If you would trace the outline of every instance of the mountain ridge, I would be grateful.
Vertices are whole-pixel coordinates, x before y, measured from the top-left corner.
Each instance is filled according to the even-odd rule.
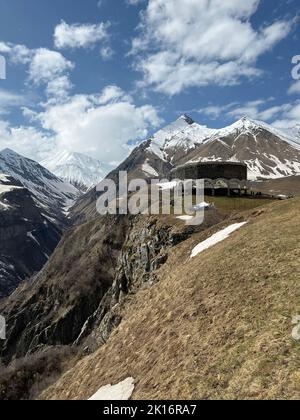
[[[111,165],[105,164],[98,160],[77,152],[71,152],[64,150],[65,151],[60,151],[44,160],[39,163],[60,178],[73,185],[81,191],[85,192],[90,188],[96,185],[110,172],[112,168]]]
[[[221,161],[240,161],[247,164],[249,180],[276,179],[288,176],[296,176],[300,174],[300,146],[297,142],[297,131],[294,137],[279,130],[265,123],[253,120],[247,117],[242,118],[227,127],[220,129],[211,129],[204,125],[199,125],[186,115],[182,115],[172,123],[161,129],[149,138],[137,145],[128,157],[114,170],[109,173],[106,177],[117,182],[119,171],[128,171],[128,179],[141,178],[148,180],[155,178],[163,179],[170,177],[170,171],[176,166],[192,162]],[[71,211],[76,223],[96,216],[96,207],[95,202],[98,195],[95,188],[82,196],[74,206]]]
[[[300,174],[300,134],[299,127],[292,130],[286,130],[278,129],[264,122],[255,120],[245,116],[229,126],[218,129],[212,129],[204,125],[200,125],[184,114],[175,121],[159,131],[149,139],[150,143],[148,149],[152,153],[175,166],[186,163],[201,161],[243,161],[249,166],[249,178],[253,180],[261,178],[277,178],[296,175]],[[244,148],[249,148],[249,154],[241,153]],[[244,137],[244,141],[238,145],[240,137]],[[233,153],[228,153],[229,149]]]
[[[26,188],[31,192],[37,205],[49,219],[60,225],[66,224],[66,211],[80,195],[80,191],[70,184],[63,181],[38,163],[21,155],[10,149],[7,148],[0,151],[0,173],[8,175],[19,181]]]
[[[51,222],[47,217],[42,214],[42,210],[37,205],[32,193],[17,180],[10,176],[0,174],[0,299],[9,295],[24,280],[40,270],[48,260],[51,254],[60,240],[62,233],[58,226]]]

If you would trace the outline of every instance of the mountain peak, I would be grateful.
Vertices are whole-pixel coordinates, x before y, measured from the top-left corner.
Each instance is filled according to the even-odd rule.
[[[186,114],[182,114],[178,119],[179,120],[184,120],[187,124],[191,125],[194,124],[195,121],[190,117]]]
[[[255,126],[259,126],[260,124],[259,122],[254,120],[246,115],[245,115],[237,121],[237,125],[238,123],[242,123],[245,127],[246,124],[246,126],[250,125]]]
[[[91,157],[77,152],[73,152],[66,150],[61,150],[41,162],[41,165],[45,167],[50,171],[60,178],[75,186],[83,192],[100,182],[112,169],[112,165],[106,164]]]
[[[34,162],[36,163],[34,164],[38,164],[38,163],[27,157],[9,148],[6,148],[0,151],[0,155],[3,158],[8,160],[23,161],[23,160],[29,162],[29,161]]]
[[[6,148],[2,150],[1,149],[0,154],[3,156],[21,156],[13,150],[9,148]]]

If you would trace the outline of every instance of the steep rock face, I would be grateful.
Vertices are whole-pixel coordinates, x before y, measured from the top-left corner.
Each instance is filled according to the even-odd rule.
[[[213,212],[204,225],[193,228],[187,227],[181,222],[160,221],[156,218],[117,216],[99,217],[66,233],[63,239],[45,268],[29,283],[23,285],[16,292],[0,305],[0,312],[7,318],[7,340],[0,345],[2,359],[6,364],[14,357],[22,357],[27,354],[41,350],[50,345],[82,344],[91,350],[106,341],[112,330],[121,321],[116,307],[123,302],[126,297],[141,287],[151,285],[155,280],[155,270],[167,261],[167,249],[188,238],[194,229],[203,229],[221,220],[223,216]]]
[[[47,261],[58,243],[61,237],[62,232],[52,223],[43,216],[40,210],[36,205],[30,192],[23,187],[21,183],[8,176],[0,175],[0,298],[7,296],[26,278],[39,271]]]
[[[0,173],[8,175],[19,181],[26,188],[33,194],[33,198],[36,204],[47,218],[61,227],[66,227],[68,223],[66,216],[66,211],[80,195],[80,191],[70,184],[63,181],[33,160],[24,157],[9,149],[5,149],[0,152]]]
[[[97,309],[86,322],[75,344],[82,344],[90,350],[94,350],[107,341],[112,331],[121,321],[121,308],[128,303],[128,299],[140,289],[150,287],[157,281],[156,270],[168,261],[168,254],[171,249],[186,240],[193,234],[199,231],[202,231],[213,225],[222,221],[225,217],[214,211],[206,214],[205,220],[203,224],[199,226],[187,226],[172,217],[168,218],[160,217],[133,217],[121,252],[119,258],[113,283],[111,287]]]
[[[157,219],[147,220],[143,218],[133,218],[120,255],[118,259],[114,280],[111,287],[97,309],[86,322],[77,340],[77,344],[84,342],[91,349],[97,348],[101,344],[105,342],[114,328],[120,323],[121,319],[119,312],[119,306],[129,293],[135,293],[140,287],[153,284],[156,278],[154,273],[156,269],[167,261],[168,256],[167,251],[176,241],[176,236],[183,240],[188,236],[187,233],[176,234],[170,225],[160,225]]]
[[[116,262],[123,243],[126,230],[127,222],[125,218],[108,217],[104,220],[98,219],[67,232],[48,263],[40,273],[29,282],[25,283],[0,306],[0,311],[7,321],[7,340],[0,343],[1,353],[4,361],[9,361],[13,356],[22,357],[29,353],[34,352],[44,347],[59,344],[71,344],[78,336],[87,318],[95,311],[106,292],[112,284],[114,277]]]

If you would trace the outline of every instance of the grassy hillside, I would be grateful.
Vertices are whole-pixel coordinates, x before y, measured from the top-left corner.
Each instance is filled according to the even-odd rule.
[[[261,181],[252,182],[251,185],[254,191],[259,191],[267,194],[276,195],[282,194],[287,195],[300,196],[300,176],[291,176],[277,179],[273,179]]]
[[[137,383],[133,399],[295,399],[300,398],[300,342],[292,339],[292,317],[300,312],[300,211],[300,199],[278,202],[243,214],[249,223],[226,240],[193,259],[188,258],[194,246],[212,234],[226,226],[224,223],[209,230],[195,235],[171,251],[168,262],[157,272],[161,282],[139,292],[124,309],[124,319],[105,345],[93,354],[83,359],[54,385],[41,395],[41,399],[87,399],[100,387],[109,383],[116,383],[132,375]]]
[[[216,196],[214,197],[208,196],[205,197],[205,201],[210,203],[214,203],[217,209],[223,214],[230,214],[233,212],[240,212],[253,209],[270,203],[270,200],[253,198],[236,197],[232,197]]]

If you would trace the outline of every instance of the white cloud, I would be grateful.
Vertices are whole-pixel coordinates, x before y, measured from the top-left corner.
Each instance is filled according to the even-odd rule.
[[[114,52],[110,46],[105,46],[100,49],[100,54],[103,60],[109,60],[114,56]]]
[[[65,100],[68,96],[73,86],[68,77],[68,76],[64,75],[63,76],[57,77],[52,80],[49,81],[46,88],[46,94],[49,99],[50,102],[52,102],[56,103]]]
[[[7,55],[11,63],[18,65],[23,65],[28,66],[28,78],[27,82],[29,82],[36,86],[41,85],[45,85],[46,89],[46,94],[50,102],[57,102],[67,97],[72,87],[72,84],[69,79],[69,72],[74,69],[75,65],[64,57],[60,52],[50,50],[46,48],[30,49],[23,45],[0,42],[0,52]]]
[[[300,94],[300,80],[292,84],[288,90],[288,94],[292,95],[296,94]]]
[[[150,105],[138,106],[134,104],[132,98],[116,86],[108,86],[100,94],[90,95],[75,95],[66,99],[61,103],[48,102],[44,111],[39,113],[23,107],[23,114],[31,122],[30,126],[12,127],[6,122],[0,120],[0,149],[8,147],[26,156],[36,160],[44,160],[51,152],[61,149],[84,153],[91,156],[96,157],[105,162],[119,162],[127,156],[131,149],[128,142],[147,138],[150,132],[159,126],[162,122],[155,108]],[[41,124],[41,129],[37,129],[37,124]]]
[[[236,120],[247,115],[250,118],[270,123],[278,128],[290,128],[300,124],[300,101],[296,101],[291,103],[285,103],[277,105],[269,105],[275,98],[270,98],[268,99],[259,99],[255,101],[249,101],[243,104],[232,103],[224,105],[210,105],[197,111],[202,115],[205,115],[211,118],[216,118],[222,116],[230,120]]]
[[[0,115],[8,114],[13,107],[18,107],[27,105],[29,103],[29,99],[25,96],[14,92],[3,89],[0,89]]]
[[[38,85],[39,84],[47,83],[51,81],[56,77],[60,77],[66,72],[74,68],[74,64],[65,58],[61,53],[54,51],[49,50],[45,48],[41,48],[36,50],[32,59],[30,63],[29,70],[29,79]]]
[[[288,35],[292,26],[291,22],[279,21],[257,29],[252,26],[250,20],[259,6],[260,0],[209,0],[179,0],[175,2],[171,0],[149,0],[148,5],[142,16],[140,25],[141,35],[133,40],[131,53],[137,56],[136,68],[144,74],[143,84],[152,86],[158,91],[171,95],[179,93],[183,90],[192,86],[204,86],[212,84],[223,85],[232,85],[240,82],[243,77],[250,78],[258,76],[262,73],[256,66],[256,61],[258,57],[267,52]],[[144,49],[150,51],[145,54]]]
[[[132,100],[131,96],[127,95],[122,89],[115,85],[111,85],[105,87],[97,100],[98,104],[103,105],[105,105],[109,103],[114,103],[120,101],[132,102]]]
[[[288,104],[284,104],[277,106],[267,106],[269,101],[261,99],[247,102],[245,104],[233,107],[232,109],[228,110],[226,115],[229,117],[240,118],[244,116],[247,116],[251,118],[264,121],[268,121],[272,120],[281,113],[286,111],[292,105]]]
[[[300,102],[296,101],[295,103],[288,108],[285,112],[281,113],[273,123],[274,126],[281,128],[289,128],[293,127],[298,126],[300,125]]]
[[[62,20],[61,23],[56,26],[54,33],[54,41],[56,48],[60,49],[69,48],[82,48],[93,47],[100,41],[107,40],[108,36],[107,30],[110,25],[109,23],[89,24],[68,24]]]
[[[36,117],[42,125],[43,129],[52,131],[58,147],[95,156],[105,162],[120,161],[127,155],[129,150],[127,144],[131,140],[144,139],[148,134],[150,129],[156,128],[161,122],[154,107],[148,105],[137,107],[126,94],[116,87],[108,87],[99,95],[75,95],[64,103],[50,106]]]
[[[128,95],[116,86],[108,86],[98,95],[76,95],[67,99],[62,103],[57,104],[48,102],[44,111],[40,113],[35,112],[27,108],[23,110],[24,116],[28,118],[31,123],[41,123],[41,129],[31,126],[12,127],[6,122],[0,120],[0,149],[8,147],[26,156],[36,160],[42,160],[55,150],[61,149],[84,153],[100,159],[105,162],[119,162],[127,156],[131,149],[127,142],[146,138],[150,131],[158,127],[162,122],[157,113],[156,109],[150,105],[136,106]]]
[[[234,107],[238,106],[238,103],[234,102],[226,105],[210,105],[206,107],[202,108],[196,111],[200,114],[207,116],[211,118],[212,119],[216,119],[222,115],[223,113],[223,115]]]
[[[9,57],[12,63],[17,64],[29,64],[34,54],[34,50],[31,50],[24,45],[18,44],[0,42],[0,53],[7,54]]]
[[[7,121],[0,121],[0,150],[5,148],[9,148],[27,157],[38,161],[43,160],[54,147],[55,146],[54,139],[47,136],[35,128],[33,127],[26,127],[22,126],[18,127],[11,127]]]
[[[10,48],[8,44],[3,42],[0,42],[0,53],[8,53],[10,52]]]
[[[140,4],[144,3],[145,0],[125,0],[128,2],[126,3],[132,6],[136,6]]]

